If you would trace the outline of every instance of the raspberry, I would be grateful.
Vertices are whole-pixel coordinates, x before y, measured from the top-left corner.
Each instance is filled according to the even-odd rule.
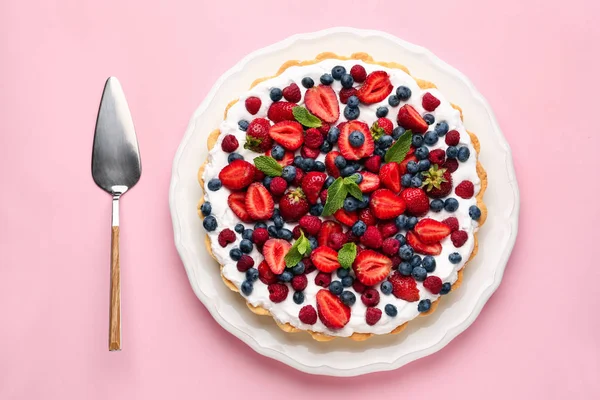
[[[441,222],[443,223],[449,227],[450,227],[451,231],[452,232],[457,231],[459,228],[459,224],[457,218],[453,217],[450,217],[446,219]]]
[[[320,272],[316,275],[315,280],[315,284],[322,287],[328,287],[331,282],[331,274],[322,272]]]
[[[442,166],[445,161],[445,151],[442,149],[434,149],[429,152],[429,159],[432,164],[437,164]]]
[[[330,126],[328,123],[322,122],[321,127],[318,128],[319,132],[320,131],[324,138],[328,134],[330,127]]]
[[[367,288],[364,292],[361,297],[362,302],[368,307],[372,307],[376,306],[379,302],[380,298],[379,292],[375,289],[371,288]]]
[[[245,254],[241,256],[236,265],[239,272],[245,272],[249,269],[254,266],[254,260],[249,256]]]
[[[272,194],[276,196],[280,196],[283,195],[287,188],[287,183],[284,178],[278,177],[274,177],[271,182],[269,187]]]
[[[296,103],[300,101],[301,99],[301,93],[299,88],[297,84],[293,83],[288,86],[284,88],[282,92],[285,99],[289,102]]]
[[[257,168],[255,168],[254,175],[254,181],[257,182],[262,182],[264,179],[266,175],[261,171]]]
[[[320,196],[321,203],[324,204],[326,203],[327,195],[328,192],[327,189],[325,189],[320,193],[319,197]]]
[[[282,283],[275,283],[268,285],[269,297],[270,300],[275,303],[280,303],[286,299],[289,291],[288,286]]]
[[[233,152],[234,151],[238,148],[239,144],[238,140],[237,139],[234,135],[229,134],[224,137],[224,138],[221,145],[223,151],[229,153]]]
[[[251,96],[253,97],[248,97],[245,101],[245,106],[247,110],[250,114],[255,115],[259,110],[261,105],[261,101],[259,97]]]
[[[299,225],[297,225],[293,228],[292,233],[292,235],[294,239],[298,239],[301,235],[301,231],[302,233],[303,231]]]
[[[364,82],[367,76],[366,70],[363,66],[356,64],[358,65],[354,65],[350,70],[350,73],[353,78],[355,82],[359,83]]]
[[[346,104],[349,97],[356,95],[357,91],[356,89],[352,87],[353,88],[342,88],[339,93],[340,102],[344,104]]]
[[[460,140],[460,134],[457,130],[452,130],[447,133],[445,137],[445,141],[448,146],[455,146],[459,144]]]
[[[365,223],[367,226],[371,226],[376,224],[376,219],[368,207],[359,212],[359,220]]]
[[[468,233],[462,230],[458,230],[451,233],[451,240],[454,246],[458,248],[462,247],[464,245],[468,238]]]
[[[382,246],[382,252],[385,254],[392,256],[397,253],[400,247],[400,242],[396,239],[391,237],[384,240]]]
[[[445,168],[451,173],[455,172],[458,168],[459,164],[457,159],[447,159],[443,165],[444,169]]]
[[[368,226],[365,232],[360,240],[362,244],[369,248],[376,249],[381,247],[383,240],[381,234],[376,226]]]
[[[307,234],[313,236],[317,235],[321,227],[322,223],[318,217],[309,215],[305,215],[299,220],[299,224]]]
[[[427,277],[423,283],[423,286],[429,291],[433,294],[439,294],[442,288],[442,281],[439,277],[431,275]]]
[[[398,256],[397,254],[392,257],[392,267],[395,269],[399,266],[402,261],[402,260],[399,255]]]
[[[301,322],[305,324],[312,325],[316,323],[317,321],[317,313],[315,309],[312,305],[307,305],[303,307],[302,307],[300,311],[299,312],[299,318]]]
[[[430,111],[430,112],[435,110],[439,105],[440,105],[441,101],[431,94],[432,93],[426,92],[422,99],[422,105],[425,110]]]
[[[301,156],[305,158],[308,158],[315,159],[319,156],[320,152],[319,148],[314,149],[307,146],[308,145],[303,145],[301,149]]]
[[[305,175],[304,171],[301,171],[303,170],[297,168],[296,171],[296,175],[293,181],[294,185],[300,187],[301,185],[302,180]]]
[[[335,250],[339,250],[346,242],[346,235],[342,233],[332,233],[329,238],[329,246]]]
[[[225,247],[230,243],[231,243],[235,242],[236,238],[236,236],[234,232],[230,229],[224,229],[219,233],[218,238],[218,243],[222,246],[220,247]]]
[[[377,123],[380,128],[382,128],[387,135],[391,135],[393,130],[393,125],[392,121],[387,118],[383,117],[377,120]]]
[[[293,289],[297,291],[302,291],[307,287],[308,281],[306,275],[297,275],[293,277],[291,284]]]
[[[355,236],[352,232],[352,230],[348,230],[345,234],[346,238],[345,239],[345,243],[349,243],[350,242],[355,243],[359,243],[360,241],[360,237]]]
[[[253,231],[252,236],[252,241],[257,245],[261,245],[265,243],[269,238],[269,234],[267,229],[265,228],[257,228]]]
[[[381,165],[381,156],[377,155],[373,155],[366,160],[364,166],[367,171],[374,173],[378,173],[380,169]]]
[[[380,223],[379,227],[380,233],[381,231],[382,238],[386,239],[396,234],[399,230],[397,226],[394,221],[389,221],[384,223]]]
[[[306,131],[304,142],[305,146],[306,146],[312,149],[319,149],[319,147],[323,144],[324,140],[323,135],[315,128],[311,128]]]
[[[355,291],[360,294],[364,293],[365,289],[366,291],[366,286],[356,279],[354,281],[352,286]]]
[[[305,266],[305,274],[308,274],[316,270],[316,266],[315,268],[310,258],[311,257],[307,257],[302,260]]]
[[[368,325],[375,325],[380,319],[382,315],[382,311],[381,310],[377,308],[369,307],[366,311],[366,321]]]
[[[455,190],[456,195],[462,198],[467,199],[471,198],[474,194],[474,186],[472,182],[465,180],[458,184]]]

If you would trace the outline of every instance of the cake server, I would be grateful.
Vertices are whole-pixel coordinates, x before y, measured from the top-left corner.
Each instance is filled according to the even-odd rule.
[[[130,189],[139,181],[141,174],[141,163],[137,140],[132,119],[124,93],[118,80],[114,77],[110,77],[106,82],[102,96],[96,123],[92,159],[92,175],[95,182],[99,187],[112,195],[112,222],[111,245],[110,282],[109,335],[109,351],[117,351],[121,349],[120,265],[119,260],[119,201],[121,196]]]

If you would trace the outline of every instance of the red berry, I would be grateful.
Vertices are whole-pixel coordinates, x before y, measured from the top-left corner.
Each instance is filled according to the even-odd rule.
[[[288,286],[282,283],[276,283],[268,285],[269,298],[272,302],[277,303],[283,302],[287,297],[289,290]]]
[[[252,219],[246,209],[245,206],[246,192],[234,192],[229,195],[227,200],[229,208],[233,211],[240,220],[244,222],[252,222]]]
[[[462,230],[458,230],[451,233],[451,240],[454,246],[458,248],[462,247],[468,239],[468,233]]]
[[[459,183],[455,189],[455,191],[456,195],[462,198],[467,199],[471,198],[474,194],[474,186],[472,182],[466,180]]]
[[[416,282],[411,276],[406,277],[402,275],[397,271],[387,279],[392,283],[393,289],[393,293],[396,297],[409,302],[413,302],[418,301],[420,297]]]
[[[361,237],[360,242],[365,246],[373,249],[377,249],[381,247],[383,240],[380,232],[376,226],[368,226],[365,232]]]
[[[429,155],[429,159],[432,164],[437,164],[440,166],[444,164],[446,158],[445,157],[445,151],[442,149],[435,149],[430,151]]]
[[[254,266],[254,262],[253,258],[245,254],[238,260],[236,267],[237,266],[238,271],[243,272],[245,272]]]
[[[335,123],[339,118],[339,106],[335,92],[330,86],[320,85],[308,89],[305,94],[305,106],[311,113],[327,123]]]
[[[290,243],[282,239],[275,239],[271,238],[264,243],[263,250],[263,254],[264,258],[272,272],[277,275],[281,274],[285,270],[286,266],[284,258],[286,254],[287,254],[291,247]]]
[[[345,225],[350,227],[354,225],[358,220],[358,215],[356,211],[349,212],[342,208],[341,208],[334,213],[334,217],[341,223]]]
[[[440,242],[432,243],[428,244],[423,242],[416,234],[411,231],[409,231],[406,236],[406,239],[409,245],[413,248],[415,252],[422,254],[429,255],[439,255],[442,250],[442,246]]]
[[[320,131],[324,138],[325,138],[328,133],[330,129],[330,125],[328,123],[322,122],[321,126],[317,129]]]
[[[255,182],[262,182],[264,179],[266,175],[261,171],[257,168],[255,168],[254,179]]]
[[[316,269],[312,263],[312,262],[309,257],[306,257],[302,259],[303,264],[304,262],[305,268],[305,274],[308,274],[316,270]]]
[[[297,104],[288,102],[275,102],[269,107],[267,115],[270,120],[276,123],[283,121],[295,121],[295,119],[292,110],[295,107],[297,107]]]
[[[367,324],[371,326],[376,324],[381,318],[382,314],[382,312],[380,309],[372,307],[368,307],[366,311],[366,316],[365,314]]]
[[[361,297],[361,301],[368,307],[372,307],[376,306],[379,302],[380,301],[380,297],[379,293],[376,289],[372,288],[367,288],[364,292]]]
[[[392,219],[402,214],[406,210],[407,206],[404,198],[387,189],[379,189],[373,193],[370,200],[370,206],[371,210],[375,216],[380,219]],[[401,193],[405,194],[406,190]]]
[[[312,236],[316,236],[321,228],[322,222],[318,217],[310,215],[306,215],[299,219],[299,226],[303,228],[303,229],[307,234]]]
[[[219,178],[224,186],[228,189],[233,190],[239,190],[244,188],[251,184],[254,180],[255,166],[246,161],[242,160],[235,160],[222,169],[219,174]]]
[[[366,171],[361,171],[360,173],[363,178],[358,186],[362,193],[368,193],[372,192],[376,190],[380,187],[381,181],[380,177],[374,173]]]
[[[269,136],[287,150],[294,151],[300,148],[304,140],[303,130],[302,125],[295,121],[284,120],[286,121],[281,121],[272,126],[269,130]]]
[[[434,244],[439,242],[446,237],[450,235],[451,231],[449,227],[443,223],[437,221],[430,218],[424,218],[419,221],[414,228],[414,231],[418,236],[421,241],[426,244]]]
[[[306,199],[302,189],[297,189],[289,190],[289,189],[280,200],[279,205],[280,213],[285,221],[297,221],[309,211],[310,206]]]
[[[354,272],[358,280],[365,285],[370,286],[374,285],[384,280],[391,271],[392,263],[390,259],[377,251],[369,250],[363,250],[357,256],[353,265]]]
[[[339,250],[346,242],[346,235],[342,233],[334,233],[330,235],[329,242],[331,247],[335,250]]]
[[[420,216],[426,214],[429,210],[429,200],[427,195],[423,189],[419,188],[406,188],[401,194],[406,204],[406,210],[411,214],[416,216]]]
[[[422,105],[425,110],[430,111],[430,112],[435,110],[440,104],[440,100],[435,97],[431,93],[427,92],[428,93],[425,93],[422,99]]]
[[[360,83],[364,82],[367,76],[366,70],[365,69],[362,65],[356,64],[350,69],[350,73],[353,78],[355,82]]]
[[[318,286],[324,287],[328,287],[331,282],[331,273],[319,272],[315,277],[315,284]]]
[[[284,156],[282,160],[276,160],[278,164],[279,164],[283,167],[288,166],[293,164],[294,158],[294,152],[290,151],[285,151]],[[265,153],[267,156],[271,156],[271,149],[270,149]]]
[[[384,71],[374,71],[367,76],[363,85],[358,90],[356,95],[363,104],[374,104],[386,99],[393,89],[388,73]]]
[[[253,232],[252,237],[252,241],[257,245],[261,245],[265,243],[269,238],[268,230],[265,228],[255,228]]]
[[[236,236],[234,232],[230,229],[224,229],[219,233],[218,238],[218,243],[222,246],[220,247],[225,247],[230,243],[231,243],[235,242],[236,238]]]
[[[409,128],[413,133],[417,133],[421,134],[426,132],[428,128],[428,124],[421,116],[411,105],[405,104],[400,109],[398,113],[397,121],[398,125],[408,130]]]
[[[398,233],[398,228],[396,225],[394,220],[390,220],[390,221],[379,223],[378,228],[381,233],[383,239],[386,239]]]
[[[246,210],[252,219],[257,220],[266,220],[272,217],[274,210],[274,201],[272,196],[262,183],[255,182],[250,185],[246,194],[245,205]]]
[[[319,246],[330,246],[330,240],[331,234],[336,233],[343,233],[343,228],[339,223],[334,221],[329,220],[322,223],[322,226],[317,238]]]
[[[427,277],[423,283],[423,285],[427,290],[433,294],[439,294],[442,288],[442,281],[439,277],[431,275]]]
[[[365,291],[367,287],[364,284],[357,280],[354,280],[353,285],[352,285],[354,290],[358,293],[361,294]]]
[[[273,273],[269,267],[267,262],[264,260],[259,264],[258,268],[259,278],[265,285],[273,284],[271,283],[275,283],[279,280],[278,279],[277,275]]]
[[[322,204],[325,204],[326,202],[328,191],[329,190],[325,189],[320,192],[319,197]]]
[[[330,290],[321,289],[316,296],[318,315],[324,325],[331,329],[341,329],[349,322],[351,313],[350,307],[346,305],[336,296],[329,291]]]
[[[359,243],[360,241],[360,237],[356,236],[353,234],[351,229],[349,229],[345,234],[345,243],[349,243],[350,242],[355,243]]]
[[[381,156],[377,155],[373,155],[366,160],[364,164],[365,169],[370,172],[377,174],[379,172],[381,165]]]
[[[302,291],[307,287],[308,281],[306,275],[302,274],[303,275],[297,275],[292,278],[291,284],[293,289],[297,291]]]
[[[295,103],[299,102],[301,99],[301,92],[297,84],[293,83],[283,89],[283,96],[286,100],[290,102]]]
[[[298,239],[303,231],[300,226],[301,225],[297,225],[293,228],[292,233],[294,239]]]
[[[303,323],[308,325],[312,325],[316,323],[317,321],[317,313],[315,309],[312,305],[307,305],[303,307],[302,307],[300,311],[299,312],[299,320]]]
[[[230,153],[234,151],[238,148],[239,144],[238,140],[237,139],[234,135],[229,134],[224,137],[224,138],[221,144],[221,147],[224,152]]]
[[[351,88],[342,88],[339,93],[339,98],[341,103],[346,104],[349,97],[350,97],[357,94],[357,89],[353,87]]]
[[[324,272],[330,273],[340,268],[340,264],[338,260],[338,255],[337,251],[327,246],[321,246],[311,252],[310,256],[311,260],[314,265],[319,271]]]
[[[322,188],[327,177],[327,175],[322,172],[312,171],[307,173],[302,181],[302,190],[306,196],[307,199],[310,204],[316,204],[319,198],[319,194]]]
[[[250,114],[255,115],[259,110],[261,105],[261,101],[259,97],[251,96],[253,97],[248,97],[245,101],[245,106],[247,110]]]
[[[375,148],[374,140],[369,130],[369,128],[365,123],[354,120],[346,123],[340,130],[338,141],[338,146],[341,153],[347,160],[358,160],[372,155]],[[363,133],[365,139],[363,144],[359,147],[355,147],[350,144],[349,137],[352,132],[357,130]]]
[[[392,257],[392,268],[395,269],[399,266],[402,261],[402,260],[399,255],[398,256],[397,254]]]
[[[271,125],[268,119],[262,118],[256,118],[250,122],[249,126],[246,132],[246,141],[244,148],[257,152],[263,153],[270,149],[273,144],[273,139],[269,136],[269,132]]]
[[[400,168],[398,163],[394,162],[390,162],[383,165],[380,170],[379,175],[382,184],[388,189],[395,193],[399,193],[401,188],[400,179]]]
[[[287,183],[283,178],[279,177],[274,177],[271,182],[269,188],[272,194],[276,196],[280,196],[284,194],[287,188]]]
[[[337,179],[340,175],[340,171],[335,164],[335,158],[342,153],[335,151],[330,151],[325,157],[325,164],[327,173]]]
[[[297,186],[301,186],[301,184],[305,175],[304,171],[300,170],[302,169],[297,168],[296,171],[296,175],[293,181],[293,184]]]
[[[436,198],[440,198],[445,197],[451,193],[453,185],[453,181],[451,172],[447,170],[441,169],[436,172],[432,169],[423,173],[425,179],[424,180],[426,190],[429,197]],[[431,185],[427,184],[430,182],[437,184]]]
[[[324,140],[323,136],[320,131],[315,128],[310,128],[306,131],[305,138],[305,145],[313,149],[319,149],[319,147],[323,144]]]
[[[388,135],[391,135],[393,130],[393,125],[392,121],[387,118],[383,117],[380,117],[376,122],[381,129]]]
[[[448,172],[452,173],[456,171],[458,168],[459,164],[457,159],[447,159],[443,165],[443,168],[446,168]]]
[[[448,146],[455,146],[459,144],[460,140],[460,134],[457,130],[452,130],[447,133],[445,137],[445,141]]]
[[[450,217],[446,219],[442,221],[442,222],[450,228],[451,232],[453,232],[459,229],[459,223],[457,218],[455,217]]]
[[[367,226],[375,225],[376,223],[376,219],[369,208],[364,208],[366,209],[362,209],[359,213],[359,220],[363,221]]]
[[[403,161],[399,164],[400,170],[400,175],[403,175],[407,173],[407,166],[410,161],[414,161],[417,162],[418,160],[415,155],[409,152],[409,156],[408,154]],[[410,147],[410,151],[414,152],[414,147]]]
[[[309,147],[305,144],[301,149],[301,156],[305,158],[310,158],[315,159],[320,155],[320,151],[318,148],[314,149]]]
[[[384,240],[382,246],[382,251],[383,253],[391,256],[395,255],[398,251],[400,247],[400,242],[396,239],[391,237]]]

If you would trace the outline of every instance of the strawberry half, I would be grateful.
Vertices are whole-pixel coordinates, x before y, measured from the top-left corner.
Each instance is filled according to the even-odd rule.
[[[335,164],[335,158],[342,153],[336,151],[332,151],[326,154],[325,161],[326,169],[329,175],[334,176],[332,177],[337,178],[340,176],[340,172],[336,165]]]
[[[349,322],[351,313],[350,307],[342,303],[340,299],[329,291],[325,289],[321,289],[316,296],[318,316],[325,326],[331,329],[341,329]]]
[[[382,184],[387,188],[396,193],[400,192],[401,187],[400,182],[400,168],[398,163],[394,162],[389,163],[385,164],[381,167],[379,174]]]
[[[298,149],[302,144],[304,139],[302,126],[300,123],[293,121],[281,121],[272,126],[269,131],[269,136],[287,150],[294,151]]]
[[[284,156],[282,160],[275,160],[283,167],[288,166],[293,164],[294,158],[294,152],[290,151],[285,151]],[[265,153],[267,156],[271,156],[271,149],[270,149]]]
[[[253,221],[252,218],[248,212],[245,207],[245,203],[246,193],[244,192],[234,192],[229,195],[228,200],[228,206],[241,221],[249,223]]]
[[[426,244],[436,244],[449,235],[450,235],[451,231],[449,227],[443,223],[437,221],[430,218],[424,218],[417,223],[414,229],[415,232],[418,236],[421,241]]]
[[[252,219],[259,221],[260,220],[266,220],[272,217],[274,209],[274,202],[272,196],[262,183],[255,182],[250,185],[246,194],[245,205],[246,210]]]
[[[377,251],[369,250],[363,250],[356,258],[353,265],[354,272],[358,280],[366,286],[372,286],[384,280],[390,272],[392,267],[392,260]]]
[[[362,193],[369,193],[379,189],[380,185],[380,177],[373,173],[366,171],[362,171],[359,173],[363,176],[363,180],[358,185]]]
[[[414,232],[408,231],[406,238],[408,243],[416,252],[427,255],[439,255],[442,250],[442,246],[439,242],[432,244],[427,244],[421,241]]]
[[[335,123],[339,118],[339,104],[334,90],[329,86],[321,85],[308,89],[305,94],[305,104],[308,110],[323,121],[330,123]]]
[[[251,184],[254,180],[255,166],[246,161],[242,160],[235,160],[222,169],[219,174],[219,178],[225,187],[231,190],[239,190],[244,188]]]
[[[319,195],[326,179],[327,175],[321,172],[311,171],[306,174],[302,181],[301,187],[306,196],[307,199],[310,204],[316,204],[319,198]]]
[[[313,264],[319,271],[329,273],[334,271],[340,268],[340,264],[338,260],[338,253],[330,247],[326,246],[321,246],[314,250],[313,250],[310,256],[311,260]]]
[[[268,239],[263,246],[263,255],[271,271],[275,274],[279,275],[285,270],[286,266],[284,258],[290,249],[291,248],[291,244],[285,240],[281,239]]]
[[[331,246],[329,241],[331,234],[336,233],[342,233],[343,229],[341,225],[334,221],[324,221],[320,230],[317,238],[319,246]]]
[[[390,81],[389,75],[384,71],[374,71],[368,75],[363,85],[357,90],[357,96],[363,104],[372,104],[377,103],[385,99],[390,94],[393,89],[393,86]]]
[[[406,129],[411,129],[415,133],[423,133],[427,131],[428,127],[427,123],[421,116],[411,105],[406,104],[400,108],[397,118],[397,123],[401,126]]]
[[[351,227],[351,226],[359,220],[358,215],[356,211],[348,212],[342,208],[338,210],[333,214],[336,219],[341,223]]]
[[[259,264],[258,268],[259,278],[264,284],[268,285],[274,283],[278,282],[278,277],[271,270],[266,260],[264,260]]]
[[[290,121],[295,121],[295,120],[292,110],[298,104],[287,102],[275,102],[269,107],[267,115],[269,119],[275,123],[287,120]]]
[[[371,197],[370,206],[372,213],[379,219],[389,219],[394,218],[400,215],[405,211],[406,207],[404,200],[393,192],[387,189],[379,189],[373,193]]]
[[[362,158],[371,156],[375,148],[374,142],[367,124],[357,121],[350,121],[341,127],[338,141],[338,145],[341,153],[347,160],[358,160]],[[354,147],[350,145],[349,136],[354,131],[359,131],[364,134],[365,139],[363,144],[359,147]]]
[[[409,302],[414,302],[419,301],[420,297],[416,282],[414,278],[410,276],[402,276],[399,272],[395,272],[388,280],[392,284],[393,288],[393,293],[396,297]]]

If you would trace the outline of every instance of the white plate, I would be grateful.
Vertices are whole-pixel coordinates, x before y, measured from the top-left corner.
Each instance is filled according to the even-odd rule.
[[[516,239],[519,208],[519,195],[509,147],[487,102],[466,77],[424,48],[407,43],[386,33],[348,28],[336,28],[309,34],[297,35],[248,55],[219,79],[193,116],[174,160],[170,192],[170,206],[174,228],[175,243],[183,262],[194,291],[220,325],[260,353],[308,373],[339,376],[351,376],[397,368],[409,362],[438,351],[469,326],[475,319],[488,299],[500,284],[504,269]],[[480,233],[480,252],[465,271],[463,284],[460,289],[443,298],[439,308],[432,316],[411,321],[404,333],[373,338],[361,343],[344,340],[322,343],[315,342],[307,334],[286,334],[279,329],[270,317],[260,317],[250,312],[239,295],[230,291],[222,282],[216,262],[210,257],[204,245],[204,230],[196,212],[196,205],[202,194],[197,178],[197,172],[207,155],[206,139],[208,134],[220,124],[226,104],[246,91],[254,79],[275,73],[284,62],[291,59],[313,59],[319,52],[331,51],[341,55],[364,51],[381,61],[396,61],[406,65],[414,76],[434,82],[448,99],[462,107],[465,127],[477,134],[481,142],[481,161],[488,172],[489,185],[484,199],[488,207],[488,218]]]

